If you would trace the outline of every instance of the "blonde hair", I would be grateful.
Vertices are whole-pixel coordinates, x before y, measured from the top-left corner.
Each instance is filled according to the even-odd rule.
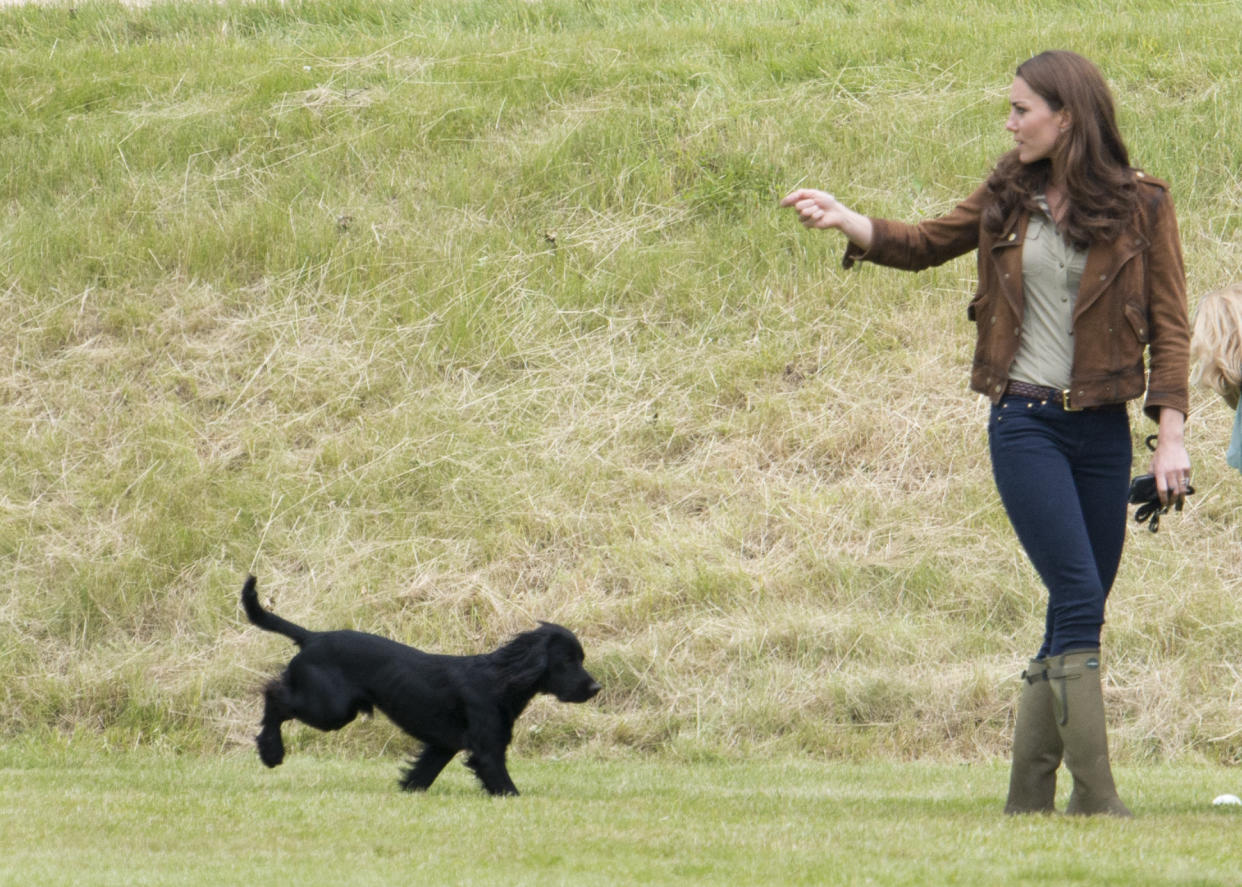
[[[1214,390],[1236,409],[1242,384],[1242,283],[1235,283],[1222,289],[1210,292],[1201,299],[1195,315],[1190,355],[1196,364],[1191,380],[1195,384]]]

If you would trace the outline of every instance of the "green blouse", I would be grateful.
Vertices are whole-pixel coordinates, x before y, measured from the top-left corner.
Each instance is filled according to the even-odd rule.
[[[1022,269],[1025,307],[1019,345],[1010,372],[1010,378],[1034,384],[1060,389],[1069,388],[1073,359],[1073,312],[1080,281],[1086,262],[1087,252],[1067,243],[1055,226],[1045,199],[1041,196],[1037,199],[1042,212],[1031,214],[1023,246]]]

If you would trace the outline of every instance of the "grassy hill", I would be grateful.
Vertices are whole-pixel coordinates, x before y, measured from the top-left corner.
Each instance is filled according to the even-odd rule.
[[[441,0],[413,3],[344,1],[22,6],[0,13],[0,637],[0,732],[103,734],[110,741],[209,750],[247,741],[259,716],[258,688],[290,646],[243,623],[237,595],[249,570],[280,614],[314,627],[359,627],[442,652],[480,651],[544,618],[576,629],[606,690],[588,707],[538,702],[519,725],[518,743],[529,749],[739,756],[770,750],[829,757],[985,757],[1006,752],[1018,674],[1041,633],[1044,593],[1014,540],[990,480],[983,403],[967,390],[973,260],[917,275],[839,268],[840,238],[803,231],[776,201],[799,183],[825,186],[862,211],[911,219],[951,207],[1010,144],[1003,127],[1011,70],[1040,48],[1072,47],[1096,59],[1112,82],[1134,161],[1173,184],[1193,296],[1242,276],[1241,11],[1227,3],[954,3]],[[1114,745],[1120,757],[1242,759],[1237,652],[1242,646],[1242,481],[1222,461],[1231,414],[1197,391],[1188,433],[1199,495],[1156,536],[1133,528],[1105,627]],[[294,745],[404,746],[378,723],[326,739],[301,730]],[[1155,430],[1134,411],[1135,442]]]

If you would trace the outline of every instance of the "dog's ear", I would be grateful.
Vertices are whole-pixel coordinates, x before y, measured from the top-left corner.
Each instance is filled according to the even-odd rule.
[[[543,627],[517,635],[502,651],[505,655],[501,658],[503,677],[507,683],[523,687],[533,686],[540,681],[548,667],[548,648],[549,634]]]

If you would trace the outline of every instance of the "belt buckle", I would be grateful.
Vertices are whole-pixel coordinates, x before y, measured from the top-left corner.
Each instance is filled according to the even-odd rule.
[[[1070,406],[1070,389],[1065,389],[1061,391],[1061,404],[1063,409],[1068,412],[1073,412],[1082,411],[1083,408]]]

